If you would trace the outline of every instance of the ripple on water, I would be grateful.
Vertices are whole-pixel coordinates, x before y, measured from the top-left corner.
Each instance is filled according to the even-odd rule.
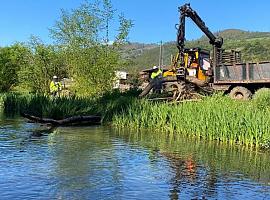
[[[256,154],[249,151],[244,151],[224,146],[220,146],[198,141],[192,141],[182,138],[168,139],[168,137],[149,134],[125,133],[121,134],[105,127],[59,128],[49,135],[45,134],[40,137],[31,137],[31,131],[36,125],[18,122],[13,125],[10,121],[0,128],[0,187],[1,199],[204,199],[267,199],[270,195],[270,186],[266,184],[270,182],[270,167],[269,154]]]

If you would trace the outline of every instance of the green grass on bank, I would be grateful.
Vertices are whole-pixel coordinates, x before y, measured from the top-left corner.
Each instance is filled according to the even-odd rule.
[[[173,134],[180,134],[190,137],[204,138],[210,140],[216,140],[224,142],[236,143],[259,147],[270,148],[270,92],[266,88],[257,92],[253,100],[249,101],[235,101],[221,95],[214,95],[211,97],[207,97],[198,102],[189,102],[176,104],[160,103],[137,99],[138,92],[133,92],[121,93],[117,92],[109,93],[99,98],[94,99],[73,97],[52,98],[47,96],[37,95],[22,95],[10,94],[2,95],[4,111],[5,114],[12,115],[22,112],[48,118],[60,119],[75,115],[101,115],[103,118],[103,122],[108,122],[119,128],[131,128],[135,130],[149,129],[153,132],[164,132]]]
[[[115,92],[108,93],[103,96],[98,98],[80,97],[64,97],[54,98],[50,96],[34,94],[30,94],[24,95],[11,93],[5,94],[0,95],[1,102],[4,115],[9,116],[17,116],[21,113],[25,113],[45,118],[61,119],[77,115],[98,115],[102,116],[104,122],[111,121],[112,115],[122,111],[133,101],[135,96],[138,96],[138,91],[129,91],[125,93],[121,93],[118,91],[113,91]]]
[[[244,102],[231,100],[230,98],[218,95],[206,98],[202,101],[198,102],[189,102],[178,104],[154,103],[145,101],[136,101],[136,103],[130,106],[127,111],[119,115],[115,115],[112,123],[118,127],[126,128],[127,127],[140,130],[141,129],[148,129],[154,132],[159,131],[180,134],[187,136],[203,138],[210,140],[216,140],[224,142],[236,143],[259,147],[270,148],[270,112],[269,108],[270,92],[261,90],[257,93],[252,101]]]

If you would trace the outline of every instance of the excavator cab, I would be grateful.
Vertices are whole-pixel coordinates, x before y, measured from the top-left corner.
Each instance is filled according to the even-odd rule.
[[[210,52],[206,50],[198,48],[194,48],[192,49],[184,49],[184,60],[183,58],[184,63],[184,67],[186,70],[187,76],[195,77],[196,78],[203,81],[207,80],[207,78],[210,74],[211,76],[210,57]]]

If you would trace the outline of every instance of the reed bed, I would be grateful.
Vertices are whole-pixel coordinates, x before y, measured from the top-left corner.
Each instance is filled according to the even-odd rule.
[[[210,140],[215,140],[223,142],[243,144],[252,147],[259,147],[270,148],[270,94],[269,90],[262,90],[257,93],[252,101],[235,101],[221,95],[215,95],[205,98],[201,101],[197,102],[193,102],[175,103],[171,104],[156,102],[152,102],[135,98],[138,94],[136,91],[124,93],[116,92],[108,93],[103,96],[98,98],[68,97],[53,98],[45,95],[29,95],[7,94],[1,96],[5,115],[15,115],[23,112],[41,117],[45,117],[57,119],[62,119],[70,116],[79,115],[102,115],[104,123],[110,123],[114,126],[120,128],[127,128],[137,130],[142,130],[146,129],[155,132],[163,132],[182,135],[186,137],[204,138]]]
[[[24,95],[11,93],[0,95],[0,102],[2,102],[2,108],[4,115],[9,116],[15,116],[21,113],[25,113],[37,116],[42,117],[57,119],[61,119],[77,115],[99,115],[103,117],[103,121],[106,122],[111,121],[113,115],[123,112],[138,94],[138,91],[131,91],[124,93],[120,93],[118,90],[113,92],[104,94],[102,97],[95,98],[83,97],[59,97],[55,98],[47,95],[34,94],[30,94]]]
[[[147,129],[157,132],[157,131],[184,135],[190,137],[204,138],[210,140],[216,140],[224,142],[244,144],[253,147],[262,147],[269,148],[270,144],[270,112],[268,106],[261,107],[257,107],[258,100],[247,102],[235,101],[220,95],[213,95],[215,96],[205,98],[203,101],[197,102],[189,102],[178,104],[155,103],[146,101],[136,101],[134,104],[130,105],[126,112],[114,116],[113,123],[116,127],[123,128],[131,128],[136,130]]]
[[[21,113],[25,113],[41,117],[47,117],[57,119],[62,119],[62,118],[74,115],[84,114],[88,113],[89,109],[89,105],[92,105],[88,99],[76,98],[75,97],[71,98],[63,97],[57,98],[53,98],[49,96],[43,95],[26,95],[10,94],[6,94],[3,99],[4,99],[3,108],[5,116],[12,116],[17,115]]]

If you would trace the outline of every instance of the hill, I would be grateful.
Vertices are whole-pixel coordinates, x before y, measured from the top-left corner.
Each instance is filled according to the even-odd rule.
[[[156,44],[149,44],[137,43],[133,43],[129,42],[128,44],[122,47],[121,52],[123,57],[128,58],[133,58],[131,59],[137,58],[137,57],[142,55],[145,51],[150,50],[151,50],[158,47],[158,45]]]
[[[253,62],[270,60],[270,32],[253,32],[245,31],[237,29],[229,29],[217,32],[215,35],[223,37],[224,41],[223,48],[228,50],[233,49],[242,51],[242,59],[244,62],[249,61],[255,61]],[[148,68],[154,65],[158,65],[159,61],[159,46],[157,45],[137,44],[138,47],[140,47],[139,50],[136,50],[136,45],[132,47],[135,47],[128,53],[133,52],[132,54],[125,53],[125,57],[126,57],[132,60],[132,62],[129,67],[128,70],[136,69],[137,70]],[[169,42],[164,44],[163,51],[164,64],[169,66],[171,55],[176,55],[177,51],[175,42]],[[209,39],[205,36],[198,39],[186,42],[186,48],[198,47],[210,50],[213,48],[209,43]]]

